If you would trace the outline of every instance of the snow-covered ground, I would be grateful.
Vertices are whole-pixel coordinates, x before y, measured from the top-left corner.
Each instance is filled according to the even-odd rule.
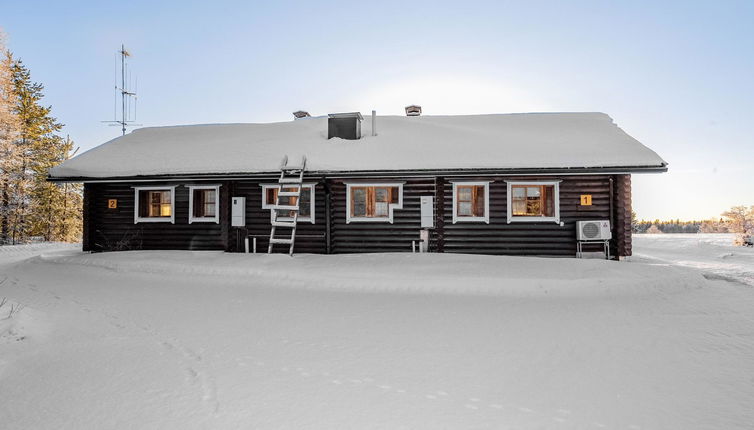
[[[623,429],[746,429],[754,420],[754,287],[728,275],[718,276],[722,263],[737,263],[736,273],[752,273],[751,254],[710,237],[694,244],[701,236],[666,235],[635,238],[637,258],[630,262],[427,254],[391,254],[352,256],[280,256],[179,252],[141,252],[83,254],[68,246],[0,247],[0,297],[26,307],[7,320],[8,303],[0,310],[0,429],[23,429],[366,428]]]
[[[701,271],[709,278],[719,278],[754,286],[754,248],[737,246],[732,246],[734,234],[644,234],[633,236],[634,256],[640,260],[654,260],[676,265],[695,268]]]

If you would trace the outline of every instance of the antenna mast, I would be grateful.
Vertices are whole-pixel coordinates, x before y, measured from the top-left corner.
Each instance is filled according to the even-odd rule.
[[[123,44],[117,54],[120,54],[121,82],[119,87],[117,83],[117,77],[114,85],[116,98],[119,92],[121,96],[121,116],[118,120],[116,116],[112,121],[101,121],[112,126],[120,125],[122,130],[122,134],[125,135],[127,127],[141,124],[134,124],[134,120],[136,115],[136,105],[137,95],[135,90],[130,90],[130,73],[129,75],[126,59],[132,55],[125,48]],[[133,106],[133,119],[131,115],[131,101],[132,97],[134,101]]]

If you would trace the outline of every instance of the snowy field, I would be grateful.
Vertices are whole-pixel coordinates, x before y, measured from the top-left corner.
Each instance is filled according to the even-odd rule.
[[[635,258],[629,262],[428,254],[391,254],[352,256],[301,256],[234,255],[210,252],[142,252],[83,254],[67,244],[0,248],[0,297],[9,299],[0,312],[0,428],[5,429],[418,429],[752,429],[754,414],[754,249],[733,248],[725,235],[646,235],[635,237]],[[26,306],[11,318],[5,318],[12,303]]]

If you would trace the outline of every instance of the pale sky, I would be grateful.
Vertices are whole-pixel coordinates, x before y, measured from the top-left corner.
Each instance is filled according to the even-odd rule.
[[[33,79],[45,85],[46,101],[83,152],[120,134],[120,129],[100,123],[113,118],[113,79],[115,52],[123,42],[133,55],[129,66],[138,75],[139,95],[137,121],[145,126],[224,122],[290,121],[293,110],[303,109],[318,115],[332,112],[376,109],[379,114],[402,114],[405,104],[421,104],[425,114],[501,113],[543,111],[598,111],[610,114],[621,128],[660,154],[670,165],[666,175],[633,175],[634,208],[640,218],[709,218],[736,204],[754,205],[754,25],[754,2],[525,1],[517,2],[381,2],[65,1],[2,1],[0,25],[8,34],[10,49],[30,67]]]

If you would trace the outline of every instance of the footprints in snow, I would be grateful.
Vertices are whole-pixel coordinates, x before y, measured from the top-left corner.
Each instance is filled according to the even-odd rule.
[[[318,372],[303,367],[283,366],[274,366],[251,355],[247,355],[236,359],[236,364],[240,367],[247,367],[251,364],[258,368],[264,368],[290,375],[296,374],[304,378],[320,378],[335,386],[342,387],[355,387],[372,388],[384,393],[422,398],[428,401],[455,404],[470,411],[479,411],[484,409],[501,411],[508,409],[528,414],[536,413],[533,409],[512,404],[492,403],[485,403],[482,398],[474,397],[463,399],[457,399],[447,391],[440,390],[428,393],[412,393],[403,388],[398,388],[384,383],[380,383],[369,377],[355,377],[342,375],[334,378],[331,372],[324,371]],[[571,414],[570,410],[561,408],[556,411],[558,415],[553,418],[554,421],[564,423],[568,421],[567,417]],[[292,342],[284,339],[279,342],[288,345],[301,345],[301,342]]]

